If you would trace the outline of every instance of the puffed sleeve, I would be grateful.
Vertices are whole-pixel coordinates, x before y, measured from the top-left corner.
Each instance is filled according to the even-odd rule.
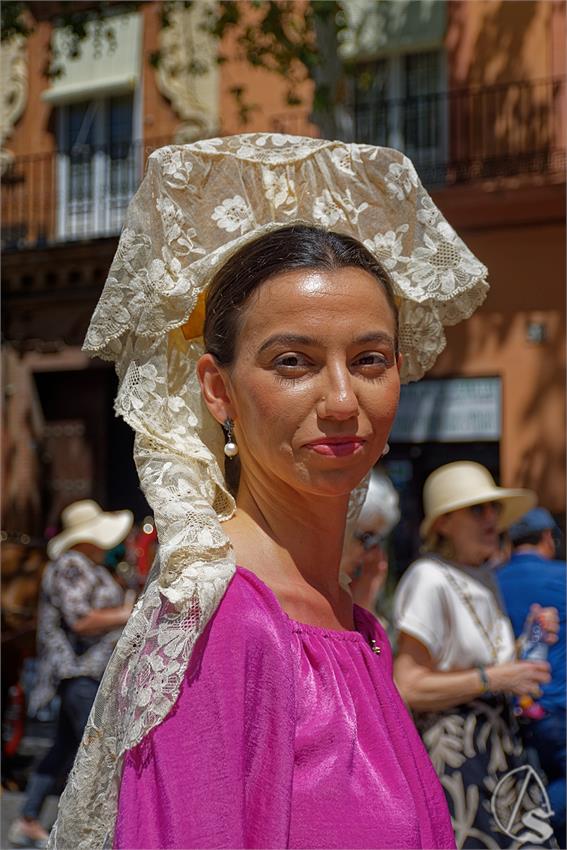
[[[127,753],[122,776],[114,846],[120,850],[156,848],[259,848],[286,847],[289,839],[295,720],[293,671],[289,630],[276,611],[271,621],[265,610],[255,604],[253,587],[234,580],[195,648],[177,703],[166,719],[151,731],[137,747]]]
[[[445,601],[445,580],[436,563],[425,558],[416,562],[406,571],[397,587],[394,603],[394,615],[396,631],[404,632],[417,639],[427,647],[433,659],[439,660],[446,641],[449,623]]]

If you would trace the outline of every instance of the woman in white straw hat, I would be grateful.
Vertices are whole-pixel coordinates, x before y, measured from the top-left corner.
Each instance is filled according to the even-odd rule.
[[[55,561],[65,552],[73,548],[77,550],[77,544],[91,544],[100,550],[107,551],[120,543],[125,539],[132,527],[133,517],[131,511],[105,512],[94,500],[86,499],[71,504],[63,510],[61,515],[62,531],[58,534],[51,538],[47,546],[47,553],[50,560]]]
[[[46,798],[56,783],[69,768],[78,748],[101,679],[120,633],[132,610],[133,601],[126,602],[123,591],[102,563],[106,552],[123,541],[132,527],[133,517],[131,511],[105,512],[91,499],[72,503],[61,512],[62,531],[48,542],[47,551],[50,561],[43,574],[38,619],[38,682],[31,695],[29,710],[32,716],[58,693],[61,701],[53,744],[28,781],[21,817],[10,826],[9,839],[13,847],[46,847],[48,835],[40,821],[40,813]]]
[[[424,483],[424,519],[420,527],[424,553],[405,573],[396,589],[395,618],[399,638],[395,674],[398,687],[410,707],[446,793],[459,848],[517,847],[517,838],[501,826],[505,818],[496,819],[491,808],[492,795],[503,776],[526,763],[511,707],[510,696],[539,692],[540,685],[549,680],[549,665],[545,662],[517,661],[512,625],[506,615],[490,563],[498,545],[498,536],[537,502],[534,492],[523,489],[510,489],[497,486],[488,470],[479,464],[465,461],[448,464],[435,470]],[[541,609],[538,614],[546,624],[549,642],[556,639],[557,622],[555,609]],[[518,819],[538,803],[518,798]],[[517,800],[512,786],[512,807]],[[544,829],[539,838],[549,838]],[[542,841],[541,846],[555,846]]]
[[[365,493],[361,483],[383,452],[396,409],[400,381],[420,378],[444,345],[443,326],[468,316],[486,296],[486,272],[435,208],[407,157],[390,149],[268,134],[252,134],[164,148],[151,154],[145,179],[130,206],[125,229],[85,343],[86,350],[115,362],[120,382],[115,409],[136,431],[135,456],[143,489],[156,517],[161,553],[105,674],[49,845],[56,848],[211,847],[453,847],[454,840],[442,790],[391,678],[391,651],[378,621],[353,604],[339,577],[346,518],[354,519]],[[240,464],[235,501],[225,477]]]

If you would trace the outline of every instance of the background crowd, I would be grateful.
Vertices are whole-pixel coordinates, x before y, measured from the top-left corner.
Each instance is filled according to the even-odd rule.
[[[558,524],[544,507],[534,507],[535,493],[497,487],[486,469],[466,461],[441,467],[428,480],[424,497],[423,552],[395,586],[388,574],[392,530],[400,519],[398,495],[385,473],[374,470],[362,509],[345,542],[343,565],[354,601],[377,615],[387,626],[396,652],[395,679],[425,742],[448,799],[459,847],[490,846],[500,833],[491,804],[497,778],[522,765],[532,765],[545,782],[549,803],[536,836],[542,845],[565,847],[565,616],[565,562],[556,558],[565,545]],[[131,511],[106,513],[93,500],[82,500],[63,510],[59,531],[43,548],[39,541],[5,541],[2,555],[3,697],[3,787],[25,789],[25,802],[9,836],[14,847],[46,846],[48,824],[42,823],[42,807],[47,795],[60,790],[74,758],[102,673],[158,549],[151,518],[135,529]],[[54,739],[42,758],[22,758],[18,751],[27,725],[42,718]],[[536,663],[519,660],[534,620],[541,623],[546,650]]]

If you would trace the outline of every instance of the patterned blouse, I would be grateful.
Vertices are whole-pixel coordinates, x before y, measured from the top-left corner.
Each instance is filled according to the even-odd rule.
[[[32,715],[53,698],[60,682],[64,679],[87,676],[97,680],[101,679],[121,631],[117,629],[98,635],[78,635],[72,629],[74,623],[94,609],[117,607],[123,604],[124,592],[105,567],[95,564],[79,551],[70,550],[48,565],[43,575],[38,616],[38,650],[39,666],[38,681],[31,694],[29,710]]]

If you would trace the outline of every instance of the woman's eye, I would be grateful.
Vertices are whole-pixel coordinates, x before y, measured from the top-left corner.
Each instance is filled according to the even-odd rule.
[[[378,367],[385,368],[390,365],[387,356],[374,352],[370,352],[359,356],[354,362],[354,366],[365,367]]]
[[[300,355],[294,354],[287,354],[277,358],[275,361],[275,367],[291,370],[302,368],[304,368],[308,365],[306,359]]]
[[[302,379],[309,374],[312,365],[310,360],[301,354],[290,353],[277,357],[273,362],[274,372],[277,379],[283,381],[294,381]]]

